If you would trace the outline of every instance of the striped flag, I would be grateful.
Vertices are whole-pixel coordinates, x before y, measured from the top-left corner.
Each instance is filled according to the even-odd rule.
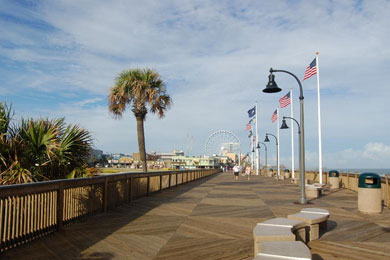
[[[316,58],[315,58],[306,69],[304,75],[303,80],[301,81],[303,81],[309,78],[317,73]]]
[[[283,108],[287,106],[291,103],[290,93],[289,91],[286,95],[279,99],[280,107]]]
[[[271,118],[272,122],[272,123],[276,121],[278,117],[277,110],[275,110],[274,113],[273,113]]]

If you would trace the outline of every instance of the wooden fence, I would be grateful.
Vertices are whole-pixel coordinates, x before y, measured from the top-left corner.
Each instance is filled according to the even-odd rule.
[[[0,252],[19,245],[61,229],[79,218],[99,212],[106,212],[109,208],[113,208],[139,197],[148,196],[151,192],[156,192],[211,175],[221,171],[218,169],[202,170],[171,171],[144,173],[127,173],[76,179],[59,180],[27,184],[0,186]]]
[[[358,190],[358,183],[359,173],[340,172],[339,181],[340,179],[340,187],[348,189],[357,192]],[[390,208],[390,175],[386,175],[381,177],[382,200],[384,205],[385,206]],[[310,180],[311,183],[318,183],[319,181],[319,173],[317,172],[306,172],[306,174],[305,178],[309,180]],[[323,172],[323,183],[327,184],[329,183],[329,179],[328,172]]]

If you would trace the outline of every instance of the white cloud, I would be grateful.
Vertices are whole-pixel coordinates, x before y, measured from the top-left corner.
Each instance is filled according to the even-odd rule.
[[[364,147],[355,149],[349,148],[324,155],[324,162],[325,160],[328,167],[343,168],[384,168],[388,167],[388,160],[390,157],[390,147],[385,144],[381,143],[367,143]]]
[[[82,107],[83,106],[92,104],[96,103],[103,100],[101,99],[103,98],[90,98],[92,99],[88,99],[80,101],[75,103],[75,105]]]

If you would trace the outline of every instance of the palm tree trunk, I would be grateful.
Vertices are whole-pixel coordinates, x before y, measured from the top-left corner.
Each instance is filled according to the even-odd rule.
[[[136,116],[137,126],[137,130],[138,144],[139,148],[140,158],[142,162],[143,170],[145,172],[147,172],[147,162],[145,146],[144,127],[144,116]]]

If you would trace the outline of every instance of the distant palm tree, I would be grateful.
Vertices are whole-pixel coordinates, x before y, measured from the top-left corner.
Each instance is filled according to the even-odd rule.
[[[160,76],[157,72],[151,69],[132,69],[121,72],[116,79],[115,84],[110,90],[110,93],[108,97],[109,111],[117,118],[121,118],[128,105],[131,107],[137,122],[137,131],[139,151],[144,171],[147,171],[144,130],[144,121],[149,108],[150,112],[158,114],[161,119],[165,114],[165,111],[169,108],[172,102],[170,96],[166,94],[166,90],[165,85]]]

